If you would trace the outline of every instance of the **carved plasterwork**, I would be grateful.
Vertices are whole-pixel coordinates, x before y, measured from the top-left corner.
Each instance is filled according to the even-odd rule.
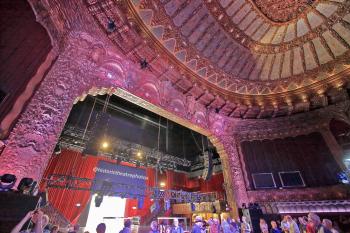
[[[241,141],[248,140],[259,140],[290,137],[308,134],[312,132],[320,131],[321,129],[328,128],[331,119],[337,119],[350,124],[350,120],[348,113],[350,102],[347,100],[342,102],[306,113],[302,114],[292,115],[288,117],[281,118],[277,118],[273,120],[264,119],[258,120],[240,120],[238,121],[234,120],[227,124],[227,131],[232,132],[236,139]]]
[[[310,112],[293,115],[281,118],[255,120],[257,119],[238,120],[232,119],[225,122],[226,126],[223,134],[232,134],[234,139],[230,142],[234,142],[238,151],[236,161],[240,161],[242,172],[242,180],[245,181],[246,187],[250,186],[243,153],[242,153],[240,145],[242,141],[267,140],[305,135],[315,132],[321,133],[335,160],[341,169],[345,169],[342,157],[343,153],[341,148],[336,141],[329,128],[330,122],[333,118],[344,122],[350,125],[350,119],[348,114],[350,101],[348,100],[336,104]],[[335,186],[326,188],[313,188],[285,190],[256,190],[247,192],[249,202],[268,202],[294,200],[317,200],[340,199],[349,198],[348,189],[341,186]]]
[[[150,48],[141,31],[137,34],[126,19],[121,6],[112,1],[99,2],[91,0],[84,5],[79,1],[49,1],[38,5],[43,12],[47,11],[48,22],[56,21],[48,27],[58,27],[47,31],[58,34],[50,37],[57,40],[59,56],[32,98],[6,142],[6,146],[0,157],[0,173],[14,173],[19,177],[29,176],[39,180],[57,142],[74,102],[82,99],[88,94],[116,94],[208,136],[221,154],[225,165],[225,181],[231,202],[241,204],[250,201],[246,191],[243,170],[240,163],[238,143],[242,138],[255,139],[249,135],[259,135],[255,138],[280,137],[281,129],[298,132],[303,129],[290,123],[294,118],[295,123],[318,118],[323,119],[321,112],[333,111],[332,115],[348,120],[349,101],[328,108],[313,111],[309,114],[299,114],[284,118],[271,120],[249,120],[235,119],[231,117],[254,118],[265,114],[276,115],[282,113],[286,115],[308,111],[312,106],[304,92],[296,87],[294,93],[301,100],[295,101],[289,94],[285,94],[287,106],[280,105],[275,97],[261,92],[254,103],[244,93],[239,94],[242,100],[234,101],[235,96],[218,88],[207,80],[202,83],[196,84],[196,77],[184,78],[186,72],[178,71],[169,61],[169,57],[162,55],[157,56],[156,50]],[[347,71],[342,71],[342,63],[339,69],[335,68],[331,77],[325,74],[317,80],[324,80],[313,85],[321,100],[329,86],[328,82],[337,87],[336,94],[332,95],[335,102],[346,100],[345,91],[338,88],[345,84]],[[106,34],[106,16],[115,19],[117,28],[116,32]],[[138,64],[140,55],[147,56],[152,69],[140,70]],[[99,22],[103,30],[99,30],[89,13]],[[265,106],[262,97],[270,100],[269,104]],[[322,106],[328,102],[317,100]],[[112,44],[109,40],[123,42]],[[320,127],[318,123],[309,127]],[[206,64],[198,63],[203,68]],[[235,84],[239,90],[243,89]],[[293,105],[293,101],[299,104]],[[269,132],[263,134],[263,130]],[[265,130],[269,128],[273,131]],[[242,131],[239,135],[238,130]]]
[[[295,200],[296,201],[300,201],[331,200],[343,200],[349,198],[349,191],[347,187],[342,185],[338,185],[336,186],[315,188],[293,189],[270,190],[256,191],[247,191],[249,198],[249,202],[255,203],[274,202],[279,202]]]
[[[264,18],[254,7],[254,3],[242,1],[204,1],[182,2],[170,0],[155,3],[150,1],[135,1],[130,5],[132,12],[136,12],[147,28],[171,53],[201,76],[208,79],[216,73],[219,80],[215,82],[219,87],[231,90],[221,82],[224,74],[228,75],[227,80],[232,81],[237,78],[248,85],[250,83],[245,80],[260,81],[271,83],[279,79],[283,79],[293,76],[293,80],[298,76],[300,81],[307,76],[299,75],[307,72],[310,77],[310,71],[323,64],[324,56],[314,51],[320,49],[329,50],[327,43],[337,44],[337,37],[344,37],[342,22],[347,23],[342,18],[347,14],[346,3],[341,4],[333,2],[326,2],[316,3],[309,11],[303,12],[304,17],[298,17],[298,21],[289,22],[285,25],[275,25]],[[262,28],[266,25],[266,29],[260,37],[262,41],[254,41],[254,36],[248,35],[239,28],[245,28],[252,24],[256,24],[260,19],[262,25],[257,25],[256,30]],[[306,13],[316,15],[322,20],[318,26],[319,30],[308,28],[311,23],[307,21]],[[328,18],[320,13],[323,9],[328,12],[332,10],[333,16],[337,10],[336,18]],[[239,18],[241,23],[248,26],[241,27],[233,22],[236,14]],[[292,62],[291,71],[284,69],[291,60]],[[339,46],[343,48],[343,52],[347,51],[348,43],[344,48],[341,40]],[[259,68],[259,59],[266,59],[265,63]],[[291,30],[293,34],[293,39],[288,39]],[[234,15],[231,15],[231,8],[235,8]],[[324,41],[322,37],[325,32],[327,34]],[[321,37],[322,43],[325,47],[318,43]],[[341,35],[333,34],[337,30]],[[239,93],[238,89],[230,91]],[[293,29],[289,29],[289,25],[293,25]],[[329,36],[330,31],[335,37]],[[307,64],[302,68],[302,62]],[[308,42],[314,40],[313,45]],[[229,57],[224,58],[228,52]],[[245,22],[247,17],[249,23]],[[329,56],[333,54],[323,54]],[[194,60],[196,64],[193,68]],[[333,24],[336,30],[332,28]]]
[[[199,97],[204,93],[204,97],[200,98],[208,107],[217,108],[225,107],[223,113],[229,116],[244,118],[269,118],[312,109],[315,104],[313,100],[314,96],[323,95],[330,89],[334,87],[338,88],[346,84],[349,76],[348,53],[349,45],[344,40],[344,35],[348,34],[346,2],[340,3],[333,2],[325,3],[318,1],[311,6],[312,11],[331,8],[335,5],[336,13],[327,20],[323,17],[323,30],[316,33],[310,33],[313,37],[305,35],[279,45],[247,44],[249,37],[235,33],[238,27],[230,26],[222,16],[220,4],[226,3],[228,8],[233,1],[164,1],[160,2],[150,1],[119,1],[115,2],[106,0],[102,2],[92,1],[86,1],[89,12],[106,32],[111,40],[135,62],[144,57],[150,62],[150,71],[162,79],[167,79],[175,86],[184,92]],[[118,29],[109,33],[106,22],[107,17],[113,19]],[[198,36],[196,42],[189,41],[195,30],[200,30],[210,36]],[[293,107],[291,111],[279,111],[286,102]],[[298,102],[309,102],[309,107],[298,108]],[[210,95],[218,96],[222,101],[212,102]],[[242,109],[238,109],[239,114],[233,113],[238,104]],[[307,10],[300,15],[306,18]],[[254,112],[243,110],[252,107]],[[337,46],[330,49],[329,44]],[[245,5],[254,4],[247,1]],[[258,8],[251,7],[252,12]],[[205,24],[209,24],[204,28],[200,29]],[[331,24],[325,23],[329,19]],[[179,16],[183,13],[184,19]],[[194,17],[203,17],[198,20]],[[229,32],[220,32],[227,29]],[[224,101],[230,104],[223,105]],[[275,110],[271,111],[271,105]],[[240,113],[244,111],[247,115]]]
[[[217,144],[226,139],[220,153],[224,160],[236,169],[227,169],[225,173],[225,182],[231,185],[230,199],[233,204],[247,201],[245,187],[239,179],[242,173],[236,160],[237,154],[226,138],[218,139],[216,135],[220,136],[225,124],[226,118],[207,109],[181,93],[149,73],[141,70],[117,51],[98,38],[84,32],[71,32],[65,40],[65,46],[23,113],[6,142],[6,146],[0,157],[1,168],[0,173],[14,173],[19,180],[23,177],[31,177],[36,180],[40,180],[74,103],[85,98],[87,94],[95,95],[104,94],[117,95],[138,105],[206,135]]]
[[[259,8],[262,13],[272,21],[277,22],[286,22],[296,18],[301,14],[306,11],[310,9],[315,1],[313,0],[308,1],[306,0],[296,0],[298,1],[290,0],[281,1],[275,0],[252,0],[253,3]]]

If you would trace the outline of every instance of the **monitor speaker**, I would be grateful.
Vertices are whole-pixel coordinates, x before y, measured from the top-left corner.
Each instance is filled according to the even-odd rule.
[[[38,196],[31,196],[18,193],[14,192],[0,192],[0,232],[11,232],[12,228],[30,211],[34,210],[38,205],[40,197]]]

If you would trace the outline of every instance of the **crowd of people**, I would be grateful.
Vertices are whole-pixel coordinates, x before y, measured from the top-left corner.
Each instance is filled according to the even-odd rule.
[[[293,218],[289,215],[284,216],[279,225],[277,221],[271,221],[270,232],[268,225],[264,219],[260,219],[260,229],[262,233],[301,233],[339,233],[339,229],[333,225],[332,221],[328,219],[323,219],[322,222],[318,215],[314,213],[309,213],[308,216],[302,216],[297,219]]]
[[[268,233],[338,233],[340,232],[337,226],[333,226],[332,220],[326,219],[321,220],[318,215],[314,213],[309,213],[308,216],[299,217],[298,219],[293,219],[289,214],[283,217],[282,221],[276,220],[272,220],[270,223],[270,227],[267,223],[263,218],[260,219],[259,228],[258,232],[255,228],[255,232]],[[222,220],[221,225],[219,219],[209,219],[207,223],[197,223],[201,221],[201,217],[196,217],[195,224],[197,224],[201,227],[201,231],[198,230],[198,227],[193,227],[191,233],[205,233],[208,229],[210,233],[248,233],[253,232],[253,228],[247,221],[246,217],[244,215],[241,222],[239,218],[237,220],[229,218]],[[207,230],[206,225],[209,225]]]
[[[289,215],[284,216],[282,220],[271,220],[270,225],[261,217],[259,225],[261,233],[338,233],[340,232],[337,226],[333,226],[332,220],[324,219],[322,221],[318,215],[314,213],[309,213],[308,216],[299,217],[298,219],[293,218]],[[236,220],[228,217],[220,222],[220,220],[216,218],[211,218],[205,222],[201,216],[196,216],[191,229],[191,233],[249,233],[254,231],[244,215],[241,221],[238,217]],[[49,217],[40,210],[28,212],[24,218],[12,229],[11,233],[59,233],[59,226],[52,226],[48,227],[49,221]],[[185,233],[184,229],[177,218],[174,218],[171,226],[160,224],[159,226],[157,221],[152,221],[150,225],[150,229],[148,233]],[[124,222],[124,228],[118,232],[120,233],[131,233],[131,222],[129,219]],[[104,223],[100,223],[96,228],[96,233],[105,233],[106,229],[106,225]],[[74,225],[67,233],[79,233],[79,225]]]

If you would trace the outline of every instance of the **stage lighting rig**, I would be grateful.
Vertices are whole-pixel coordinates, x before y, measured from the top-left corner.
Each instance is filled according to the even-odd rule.
[[[103,201],[103,195],[102,195],[98,193],[97,196],[96,195],[94,202],[95,200],[95,207],[100,207]]]
[[[116,30],[116,26],[114,21],[109,18],[108,19],[107,24],[107,28],[109,32],[114,32]]]
[[[18,192],[22,193],[23,194],[30,194],[31,189],[32,191],[32,187],[34,184],[34,182],[32,178],[29,178],[25,177],[24,179],[23,177],[17,187]]]
[[[59,155],[61,152],[61,148],[60,144],[56,144],[56,145],[54,149],[54,153],[55,155]]]
[[[11,174],[5,174],[1,176],[0,183],[0,192],[14,191],[11,189],[13,188],[15,184],[17,179],[15,175]]]
[[[140,68],[143,69],[149,68],[149,64],[146,59],[147,58],[142,58],[140,62]]]

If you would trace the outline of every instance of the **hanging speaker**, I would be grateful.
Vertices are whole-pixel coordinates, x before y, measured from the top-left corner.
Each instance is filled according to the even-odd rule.
[[[212,150],[207,150],[203,152],[204,162],[204,167],[202,175],[202,178],[205,180],[209,180],[211,178],[213,170],[213,162],[212,160],[213,154]]]

